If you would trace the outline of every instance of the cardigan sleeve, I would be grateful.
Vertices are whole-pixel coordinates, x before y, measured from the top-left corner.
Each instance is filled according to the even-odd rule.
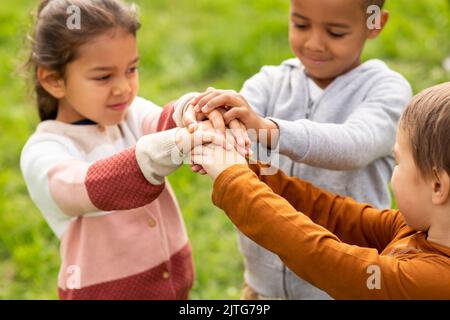
[[[344,198],[340,198],[323,191],[297,179],[291,180],[280,174],[273,177],[273,181],[262,182],[255,173],[245,166],[237,165],[223,172],[214,182],[213,200],[216,205],[224,210],[233,223],[248,237],[279,256],[288,267],[301,277],[338,299],[360,299],[449,298],[447,286],[449,282],[448,271],[448,264],[442,263],[443,259],[436,257],[414,255],[407,259],[399,259],[393,256],[381,255],[376,248],[357,246],[344,243],[338,236],[312,220],[308,215],[328,225],[331,230],[339,231],[339,220],[350,218],[354,228],[365,228],[364,225],[378,224],[388,230],[392,230],[399,219],[399,212],[390,212],[390,217],[373,223],[382,214],[377,210]],[[370,273],[374,268],[380,271],[381,279],[380,287],[375,290],[370,286]],[[301,203],[294,203],[295,207],[281,195],[285,196],[292,201],[292,197],[302,198]],[[399,228],[391,241],[406,228]],[[415,234],[413,230],[405,231],[403,236]],[[381,238],[387,233],[381,233]],[[303,208],[304,212],[297,210]]]
[[[164,189],[164,177],[179,166],[181,162],[181,157],[175,144],[175,135],[176,129],[168,130],[173,124],[172,115],[174,107],[170,106],[162,111],[157,119],[157,130],[166,130],[144,136],[138,140],[138,144],[112,156],[93,162],[87,162],[76,156],[70,150],[70,140],[62,136],[54,134],[40,134],[35,138],[29,141],[22,152],[21,163],[21,168],[32,199],[37,203],[48,202],[55,204],[65,215],[76,216],[98,211],[127,210],[143,206],[155,200]],[[143,163],[152,163],[154,166],[140,165]],[[152,172],[159,168],[163,168],[162,172]],[[179,155],[175,159],[172,155]]]

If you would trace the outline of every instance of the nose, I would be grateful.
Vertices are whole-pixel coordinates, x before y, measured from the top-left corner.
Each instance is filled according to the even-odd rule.
[[[113,88],[112,93],[113,95],[118,96],[126,94],[130,92],[131,90],[131,85],[130,80],[125,77],[122,77],[118,78]]]
[[[304,45],[305,47],[308,51],[317,52],[321,52],[325,51],[325,44],[323,40],[323,37],[318,30],[311,30],[308,35]]]

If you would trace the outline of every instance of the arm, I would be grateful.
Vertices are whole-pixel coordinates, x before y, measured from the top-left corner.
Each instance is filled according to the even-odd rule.
[[[168,103],[162,108],[151,102],[138,96],[134,101],[128,116],[134,116],[132,122],[138,124],[139,130],[136,134],[140,137],[144,135],[167,130],[177,127],[173,117],[175,110],[175,106],[173,102]]]
[[[335,230],[333,223],[339,224],[339,215],[347,218],[353,216],[353,225],[358,220],[367,225],[367,220],[376,220],[377,214],[387,230],[396,230],[400,214],[392,212],[387,216],[374,209],[358,204],[347,199],[338,198],[298,180],[292,180],[282,176],[274,177],[269,186],[259,180],[257,175],[245,166],[235,166],[223,172],[214,183],[213,202],[225,211],[234,224],[245,234],[253,240],[278,255],[289,268],[304,279],[339,299],[391,299],[414,298],[448,297],[448,293],[439,278],[435,276],[435,271],[445,275],[445,266],[439,267],[425,259],[401,260],[393,257],[380,255],[376,249],[364,248],[343,243],[340,238],[311,220],[306,213]],[[271,191],[272,186],[275,192],[286,194],[286,187],[303,199],[298,205],[306,210],[305,214],[296,210],[288,201]],[[378,267],[381,275],[381,289],[371,290],[368,284],[372,265]],[[376,241],[386,241],[390,239],[381,239]]]
[[[130,148],[112,156],[92,163],[81,160],[68,150],[70,142],[56,136],[37,139],[25,147],[21,159],[21,168],[32,198],[38,203],[54,203],[65,215],[76,216],[98,211],[123,210],[144,206],[157,198],[164,188],[164,182],[155,180],[150,184],[144,175],[138,163],[136,155],[143,146]],[[163,142],[155,133],[151,139]],[[143,141],[145,145],[151,142]],[[170,143],[166,142],[167,149]]]
[[[186,129],[177,128],[144,136],[138,140],[137,145],[112,156],[92,163],[81,160],[78,151],[69,139],[58,135],[48,134],[42,134],[30,140],[23,151],[21,161],[21,168],[32,198],[39,206],[53,212],[56,209],[66,215],[77,216],[97,211],[124,210],[140,207],[150,203],[157,198],[164,188],[164,177],[179,167],[183,159],[183,154],[187,153],[193,145],[213,140],[209,134],[201,131],[196,136],[188,134]]]
[[[250,169],[255,173],[260,182],[264,183],[275,194],[286,200],[293,209],[302,213],[314,222],[326,229],[338,237],[343,242],[355,245],[376,248],[381,251],[390,243],[397,232],[406,225],[402,217],[397,211],[389,210],[378,210],[365,203],[359,203],[348,197],[344,197],[336,195],[316,187],[310,183],[294,177],[289,177],[279,170],[274,175],[268,175],[262,174],[262,167],[259,163],[255,165],[250,165]]]
[[[391,154],[391,149],[395,141],[396,126],[401,113],[411,97],[411,89],[406,81],[399,77],[384,80],[374,87],[366,99],[348,118],[343,124],[323,123],[314,122],[306,119],[291,121],[269,118],[277,124],[280,130],[279,149],[281,154],[287,155],[294,160],[313,166],[333,170],[355,170],[366,166],[377,159]]]

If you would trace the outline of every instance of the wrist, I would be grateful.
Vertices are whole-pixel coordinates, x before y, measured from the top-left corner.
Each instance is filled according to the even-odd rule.
[[[191,144],[192,136],[188,131],[186,127],[181,127],[183,128],[178,128],[176,133],[175,136],[175,142],[176,146],[181,154],[185,155],[187,153],[191,150]]]
[[[273,146],[271,145],[277,143],[279,134],[279,128],[277,124],[273,121],[269,119],[265,118],[260,118],[259,130],[258,128],[257,131],[257,136],[258,142],[260,142],[269,147]]]

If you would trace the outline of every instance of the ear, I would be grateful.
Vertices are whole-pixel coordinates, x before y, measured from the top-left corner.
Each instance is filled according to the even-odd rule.
[[[379,25],[377,28],[369,29],[368,32],[367,39],[373,39],[377,38],[384,28],[387,23],[389,19],[389,13],[387,10],[383,10],[380,12]]]
[[[66,93],[64,80],[56,71],[52,70],[42,67],[37,67],[37,77],[39,82],[44,89],[56,99],[63,99]]]
[[[449,198],[450,182],[450,178],[448,174],[445,170],[438,171],[435,167],[433,169],[431,180],[432,186],[432,203],[435,205],[441,205],[446,203]]]

